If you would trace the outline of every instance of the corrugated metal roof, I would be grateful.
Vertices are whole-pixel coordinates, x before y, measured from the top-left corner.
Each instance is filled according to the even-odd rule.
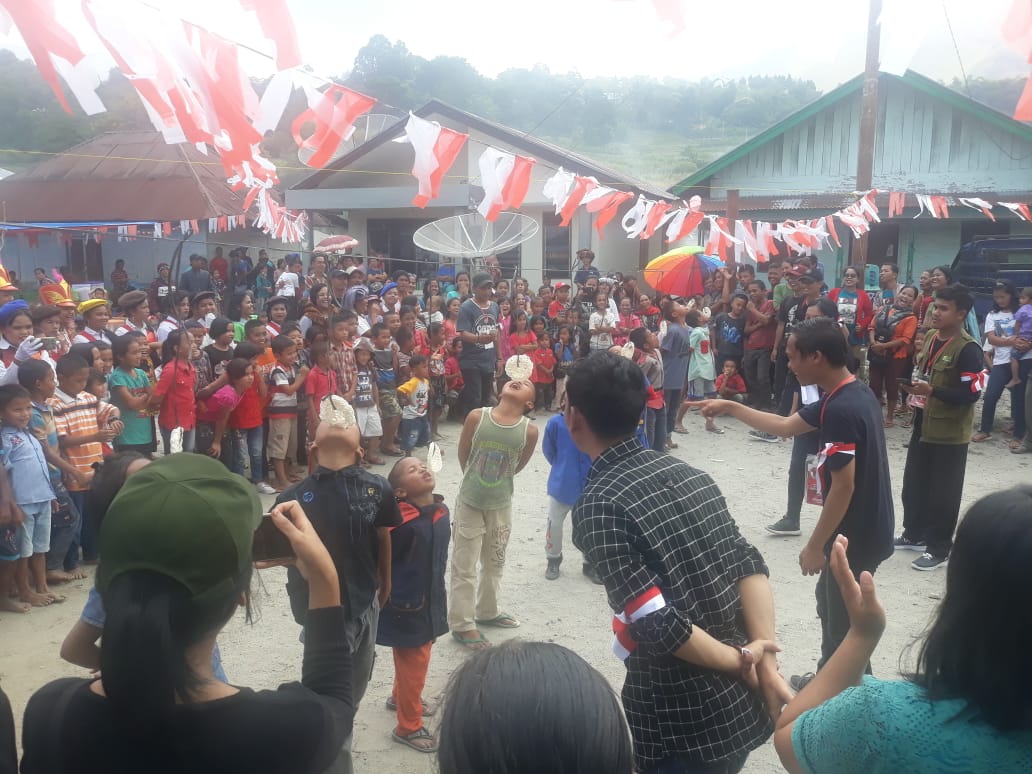
[[[173,221],[185,219],[199,219],[242,213],[243,194],[231,190],[227,184],[221,162],[214,152],[205,155],[189,144],[167,144],[157,131],[121,131],[102,134],[43,161],[30,169],[0,181],[0,197],[7,222],[103,221]]]
[[[671,191],[678,196],[685,194],[693,188],[705,185],[707,180],[736,161],[807,120],[829,106],[862,90],[864,77],[860,74],[823,95],[672,186]],[[1032,126],[1017,120],[914,71],[908,69],[902,77],[880,72],[879,82],[895,82],[904,84],[944,102],[966,113],[1025,140],[1032,140]]]

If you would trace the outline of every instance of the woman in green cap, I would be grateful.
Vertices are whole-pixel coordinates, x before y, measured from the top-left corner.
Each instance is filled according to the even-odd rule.
[[[23,726],[23,774],[89,772],[182,772],[186,771],[315,773],[327,770],[352,727],[351,656],[345,639],[338,576],[330,556],[297,501],[277,505],[268,518],[290,543],[293,561],[309,584],[306,639],[301,681],[262,691],[229,685],[212,674],[211,655],[217,635],[241,605],[248,609],[254,533],[262,518],[262,507],[252,486],[213,459],[193,454],[175,454],[155,461],[130,476],[108,509],[101,530],[102,559],[96,581],[107,615],[101,649],[101,678],[91,679],[64,678],[44,686],[28,701]]]

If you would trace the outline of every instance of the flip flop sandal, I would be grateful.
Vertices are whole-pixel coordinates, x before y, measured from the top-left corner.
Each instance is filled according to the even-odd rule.
[[[673,432],[679,434],[689,434],[689,432],[686,428],[678,426],[676,426]]]
[[[520,622],[512,616],[506,613],[502,613],[490,619],[475,619],[476,623],[480,625],[506,629],[512,629],[520,627]]]
[[[395,457],[399,458],[404,457],[404,453],[399,450],[387,450],[381,449],[381,453],[391,457]]]
[[[421,713],[422,717],[433,717],[437,711],[437,706],[428,704],[425,700],[421,700]],[[397,706],[393,696],[386,698],[385,706],[388,711],[397,712]]]
[[[482,647],[475,647],[479,645],[490,647],[492,643],[484,637],[481,632],[479,638],[467,638],[462,636],[466,632],[453,632],[451,633],[454,640],[467,649],[474,651],[482,650]]]
[[[710,428],[706,428],[706,431],[711,433],[718,434],[724,434],[724,429],[717,427]]]
[[[409,747],[412,749],[422,753],[435,753],[439,747],[436,738],[422,727],[420,729],[410,734],[403,736],[392,730],[391,736],[394,741]],[[432,743],[424,746],[416,743],[420,740],[428,740]]]

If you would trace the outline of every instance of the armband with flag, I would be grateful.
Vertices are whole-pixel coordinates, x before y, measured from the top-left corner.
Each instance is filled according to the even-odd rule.
[[[650,614],[666,607],[666,602],[659,588],[654,586],[626,604],[623,612],[615,614],[613,618],[613,625],[614,637],[612,645],[613,653],[624,662],[638,646],[630,632],[630,625]]]

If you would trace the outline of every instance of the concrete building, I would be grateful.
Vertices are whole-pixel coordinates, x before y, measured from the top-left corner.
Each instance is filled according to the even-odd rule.
[[[478,159],[486,146],[537,159],[529,192],[519,212],[536,220],[539,233],[517,248],[498,256],[509,277],[517,270],[535,286],[545,277],[569,277],[576,250],[585,246],[596,252],[596,265],[603,271],[634,272],[663,251],[660,235],[646,241],[628,240],[617,217],[606,226],[602,239],[593,227],[594,216],[580,208],[569,227],[560,227],[552,205],[542,194],[542,185],[560,166],[577,174],[596,177],[600,184],[656,199],[672,200],[668,191],[605,168],[577,154],[437,101],[431,101],[413,113],[457,131],[469,134],[469,138],[442,185],[440,195],[421,210],[411,204],[417,185],[412,175],[413,147],[391,141],[404,134],[405,116],[378,134],[286,191],[286,206],[346,218],[347,232],[360,241],[356,252],[385,255],[391,259],[391,268],[405,268],[421,275],[432,274],[440,258],[413,245],[412,234],[422,225],[438,219],[473,211],[484,195],[479,183]],[[316,229],[315,242],[322,235]]]

